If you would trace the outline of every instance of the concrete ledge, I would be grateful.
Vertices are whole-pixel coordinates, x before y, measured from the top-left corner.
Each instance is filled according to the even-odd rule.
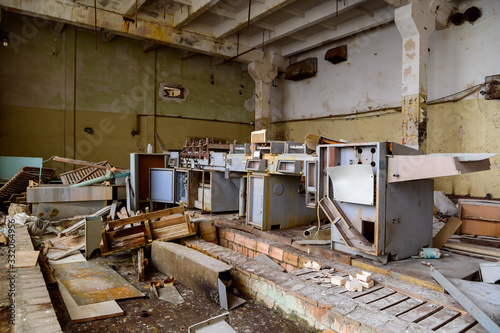
[[[39,266],[32,267],[16,268],[15,286],[16,288],[15,294],[16,332],[48,332],[55,333],[62,332],[49,296],[44,278]],[[34,249],[27,228],[23,226],[17,226],[15,230],[16,251],[33,251]]]
[[[244,250],[248,238],[257,243],[257,249],[262,249],[255,252],[258,254],[262,253],[267,255],[284,268],[288,272],[303,268],[305,262],[312,260],[323,266],[335,267],[337,271],[347,274],[357,274],[361,269],[353,266],[329,259],[318,255],[307,253],[293,247],[258,237],[250,233],[226,227],[217,226],[220,245],[226,247],[246,256],[252,258],[244,253],[250,253],[248,250]],[[433,302],[466,315],[467,313],[460,304],[449,295],[404,281],[398,278],[372,272],[373,278],[378,284],[423,300]],[[292,261],[297,256],[297,265]],[[282,251],[283,259],[279,260]]]
[[[295,320],[313,328],[327,332],[403,332],[407,330],[414,332],[431,332],[431,330],[395,317],[352,298],[346,295],[330,292],[319,286],[309,283],[294,275],[270,269],[265,265],[230,249],[197,239],[189,239],[184,241],[185,245],[214,257],[234,267],[232,274],[235,285],[246,294],[270,307],[279,311],[289,318]]]

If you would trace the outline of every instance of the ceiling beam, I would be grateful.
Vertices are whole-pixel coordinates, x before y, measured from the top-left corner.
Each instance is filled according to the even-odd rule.
[[[146,40],[144,42],[143,48],[143,52],[146,53],[150,52],[156,49],[156,48],[161,45],[156,41]]]
[[[301,34],[295,33],[296,34],[292,34],[287,37],[289,37],[296,40],[303,42],[306,42],[307,40],[307,36]]]
[[[270,14],[293,2],[294,0],[267,0],[265,4],[259,3],[252,3],[250,14],[250,24],[253,24],[258,21]],[[216,38],[221,39],[227,37],[245,27],[248,23],[248,8],[237,13],[238,17],[236,21],[225,21],[214,28]]]
[[[329,1],[314,7],[306,11],[304,18],[296,17],[291,18],[276,25],[274,32],[267,37],[264,43],[268,44],[298,32],[311,26],[315,25],[342,14],[366,2],[366,0],[350,0],[344,6],[344,2],[338,2],[338,12],[337,9],[337,5],[336,1]],[[261,36],[255,35],[251,40],[251,47],[255,47],[262,44]]]
[[[320,46],[364,31],[378,26],[392,22],[394,19],[394,9],[390,7],[384,7],[374,12],[374,17],[367,16],[365,15],[338,25],[336,31],[327,30],[313,35],[307,36],[307,42],[293,42],[283,46],[281,50],[284,57],[288,57]]]
[[[182,8],[176,11],[174,15],[174,28],[179,29],[183,27],[189,23],[203,13],[211,8],[217,4],[221,0],[192,0],[191,5],[187,8]]]
[[[116,36],[116,34],[109,32],[104,32],[104,34],[102,36],[101,40],[103,44],[109,44]]]
[[[275,29],[275,25],[261,21],[256,21],[258,22],[253,23],[254,26],[262,28],[270,31],[274,31]]]
[[[318,25],[327,29],[333,30],[337,30],[337,24],[332,23],[325,21],[318,24]]]
[[[224,9],[220,6],[215,6],[208,10],[210,13],[234,20],[238,19],[237,18],[237,14],[235,13]]]
[[[355,9],[356,10],[367,15],[372,17],[374,16],[374,12],[368,8],[363,6],[359,6],[355,7]]]
[[[97,27],[116,34],[131,38],[142,40],[147,39],[157,41],[159,44],[228,59],[237,56],[237,44],[232,42],[217,40],[200,34],[172,29],[171,27],[141,20],[137,21],[137,28],[123,19],[122,15],[112,12],[97,10]],[[65,23],[87,28],[94,29],[94,12],[93,8],[86,9],[85,6],[69,2],[62,2],[58,0],[30,1],[3,0],[3,9],[22,14]],[[262,50],[252,50],[238,57],[237,61],[244,62],[261,61],[263,57]],[[243,52],[249,49],[240,45],[239,51]]]
[[[52,34],[55,35],[61,35],[64,28],[65,28],[65,24],[61,22],[52,22]]]
[[[136,6],[137,8],[137,12],[141,6],[147,1],[145,0],[130,0],[123,3],[123,15],[129,17],[134,16],[136,11]]]
[[[398,7],[408,4],[411,1],[409,0],[384,0],[384,1],[393,6]]]
[[[174,2],[184,5],[190,6],[192,5],[192,1],[190,0],[173,0]]]
[[[282,11],[288,14],[299,17],[304,18],[305,16],[305,12],[301,10],[296,9],[289,6],[288,6],[284,8],[283,7]]]

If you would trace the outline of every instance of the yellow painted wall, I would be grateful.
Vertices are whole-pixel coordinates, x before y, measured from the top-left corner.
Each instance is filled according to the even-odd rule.
[[[426,153],[500,153],[500,101],[496,100],[485,101],[480,95],[479,98],[439,104],[428,106],[428,112],[429,120],[427,130]],[[303,141],[305,136],[309,133],[317,134],[334,139],[343,139],[352,142],[388,141],[401,142],[401,114],[397,112],[391,112],[385,115],[373,116],[360,115],[356,118],[341,119],[335,118],[278,123],[273,124],[271,130],[272,138],[279,140]],[[487,171],[456,176],[444,177],[435,179],[435,189],[444,191],[448,194],[463,196],[500,198],[500,156],[495,156],[492,160],[491,170]]]
[[[254,119],[253,98],[254,84],[248,73],[242,72],[240,63],[230,62],[219,64],[217,59],[200,54],[182,61],[182,51],[162,46],[148,53],[143,52],[143,42],[116,36],[108,45],[99,41],[96,50],[94,32],[69,26],[65,28],[62,35],[53,35],[51,22],[3,11],[0,29],[10,32],[10,47],[0,47],[0,155],[41,157],[47,159],[54,155],[97,162],[105,160],[116,166],[128,168],[130,152],[145,152],[148,144],[153,144],[155,153],[159,151],[154,134],[158,135],[164,149],[180,149],[187,138],[215,138],[231,141],[248,142],[253,128],[250,124]],[[186,89],[186,98],[182,100],[164,100],[160,95],[160,83],[180,85]],[[73,166],[56,162],[48,162],[44,166],[56,168],[58,173],[73,169]],[[85,132],[85,128],[92,129],[93,135]]]

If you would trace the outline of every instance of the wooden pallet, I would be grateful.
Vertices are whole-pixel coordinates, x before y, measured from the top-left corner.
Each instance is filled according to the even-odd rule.
[[[109,222],[107,228],[102,230],[101,249],[101,254],[106,255],[127,250],[139,248],[143,247],[155,240],[161,240],[168,241],[194,235],[196,233],[190,222],[189,217],[185,212],[183,206],[163,210],[139,215]]]
[[[105,169],[103,169],[90,166],[86,166],[81,168],[60,174],[60,177],[63,184],[76,184],[85,181],[103,176],[107,173]],[[96,163],[96,165],[108,168],[111,168],[111,165],[106,161]]]

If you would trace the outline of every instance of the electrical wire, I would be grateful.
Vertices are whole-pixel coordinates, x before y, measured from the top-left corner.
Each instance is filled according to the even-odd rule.
[[[450,95],[439,98],[428,102],[428,104],[432,104],[439,103],[443,102],[456,101],[460,100],[473,93],[480,89],[484,84],[485,86],[485,82],[484,82],[468,88]],[[467,93],[457,99],[446,100],[448,99],[448,98],[457,96],[458,95],[462,94],[463,93]]]
[[[317,220],[318,224],[316,232],[312,235],[311,239],[316,240],[318,240],[319,236],[320,228],[320,224],[321,222],[319,212],[321,202],[327,197],[324,197],[318,202],[317,207],[316,213],[317,215]]]

